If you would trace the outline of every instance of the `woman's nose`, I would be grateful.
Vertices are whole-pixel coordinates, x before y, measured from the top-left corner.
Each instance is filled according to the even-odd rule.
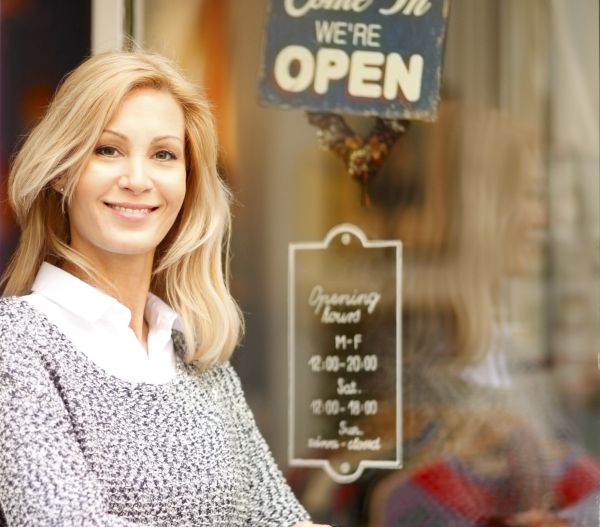
[[[146,167],[145,160],[137,157],[131,157],[127,165],[125,173],[120,177],[119,182],[120,188],[128,190],[136,194],[144,192],[152,187],[152,180],[149,174],[149,167]]]

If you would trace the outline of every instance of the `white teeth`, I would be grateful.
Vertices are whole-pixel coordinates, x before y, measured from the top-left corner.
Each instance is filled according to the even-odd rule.
[[[152,210],[148,208],[140,209],[133,209],[109,204],[110,207],[118,211],[123,212],[128,214],[132,214],[142,216],[148,214]]]

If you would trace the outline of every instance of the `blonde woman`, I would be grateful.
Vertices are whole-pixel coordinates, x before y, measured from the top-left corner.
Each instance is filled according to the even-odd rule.
[[[242,318],[227,286],[227,253],[230,221],[227,191],[216,172],[217,144],[208,101],[163,57],[143,52],[101,54],[86,61],[65,79],[44,117],[28,137],[14,161],[9,180],[9,198],[22,230],[20,243],[5,276],[5,297],[0,300],[0,525],[203,526],[278,526],[307,525],[308,515],[290,491],[255,424],[236,374],[228,361],[242,330]]]

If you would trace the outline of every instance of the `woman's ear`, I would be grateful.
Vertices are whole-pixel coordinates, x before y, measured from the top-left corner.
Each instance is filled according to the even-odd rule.
[[[57,177],[51,181],[51,185],[54,190],[60,193],[64,193],[64,179],[61,177]]]

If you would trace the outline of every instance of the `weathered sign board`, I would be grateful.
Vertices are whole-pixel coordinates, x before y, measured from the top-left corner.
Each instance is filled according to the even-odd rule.
[[[292,466],[323,467],[335,481],[346,483],[357,480],[365,468],[400,468],[402,464],[401,373],[401,242],[393,240],[370,241],[358,227],[343,223],[331,229],[323,241],[289,244],[289,365],[290,369],[289,460]]]
[[[436,118],[439,95],[444,37],[450,0],[270,0],[260,83],[260,97],[263,104],[291,108],[301,108],[314,111],[368,115],[391,118],[432,120]]]

